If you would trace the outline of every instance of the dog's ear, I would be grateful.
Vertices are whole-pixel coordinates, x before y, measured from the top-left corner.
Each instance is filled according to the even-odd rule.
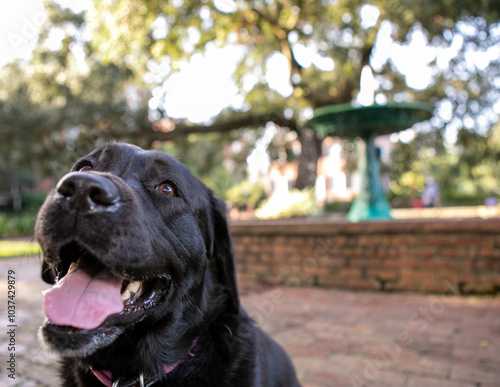
[[[225,214],[226,210],[225,204],[220,200],[212,196],[211,200],[213,228],[213,234],[211,256],[216,266],[220,282],[225,288],[229,296],[228,305],[229,311],[237,315],[239,312],[239,298],[237,286],[235,263],[235,259],[228,227]]]
[[[47,262],[43,261],[42,266],[41,272],[41,276],[44,281],[49,284],[55,284],[56,282],[57,275],[53,265],[49,265]]]

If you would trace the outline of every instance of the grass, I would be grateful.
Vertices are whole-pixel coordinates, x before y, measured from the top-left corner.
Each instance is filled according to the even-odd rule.
[[[40,247],[37,242],[25,241],[14,241],[4,240],[0,242],[0,258],[13,257],[20,256],[37,255],[41,253]]]

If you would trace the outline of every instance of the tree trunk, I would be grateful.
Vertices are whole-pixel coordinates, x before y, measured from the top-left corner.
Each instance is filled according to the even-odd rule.
[[[307,128],[302,128],[298,130],[298,137],[301,144],[301,153],[299,157],[298,173],[294,188],[300,189],[309,188],[313,188],[315,184],[317,172],[317,166],[318,160],[321,154],[321,141],[314,130]]]

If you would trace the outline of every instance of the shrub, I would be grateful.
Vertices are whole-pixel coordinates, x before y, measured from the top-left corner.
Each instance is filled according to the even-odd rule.
[[[36,216],[36,211],[33,210],[27,211],[28,210],[17,213],[11,212],[0,212],[0,238],[10,238],[24,236],[29,236],[33,235],[34,227]]]
[[[330,202],[325,204],[324,207],[324,211],[327,213],[344,213],[344,214],[348,212],[352,204],[352,202],[348,201],[338,201],[334,202]]]
[[[305,189],[301,191],[297,190],[293,190],[284,195],[274,195],[262,204],[262,206],[255,211],[256,216],[261,219],[269,219],[286,218],[312,216],[318,215],[320,213],[320,209],[316,203],[314,189]]]
[[[227,191],[226,196],[230,203],[236,206],[240,209],[244,209],[248,207],[257,208],[266,197],[265,190],[265,186],[263,182],[252,183],[248,180],[244,180]]]

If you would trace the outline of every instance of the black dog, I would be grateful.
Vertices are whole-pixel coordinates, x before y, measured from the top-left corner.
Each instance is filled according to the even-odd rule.
[[[180,162],[158,151],[145,151],[132,145],[113,143],[100,148],[77,162],[70,173],[64,176],[46,200],[39,213],[36,224],[36,237],[42,248],[44,256],[41,278],[55,286],[44,293],[44,305],[47,318],[40,331],[43,342],[62,356],[61,372],[64,386],[198,386],[202,387],[267,386],[293,387],[299,385],[291,362],[280,346],[254,325],[239,303],[232,246],[225,217],[224,205]]]

